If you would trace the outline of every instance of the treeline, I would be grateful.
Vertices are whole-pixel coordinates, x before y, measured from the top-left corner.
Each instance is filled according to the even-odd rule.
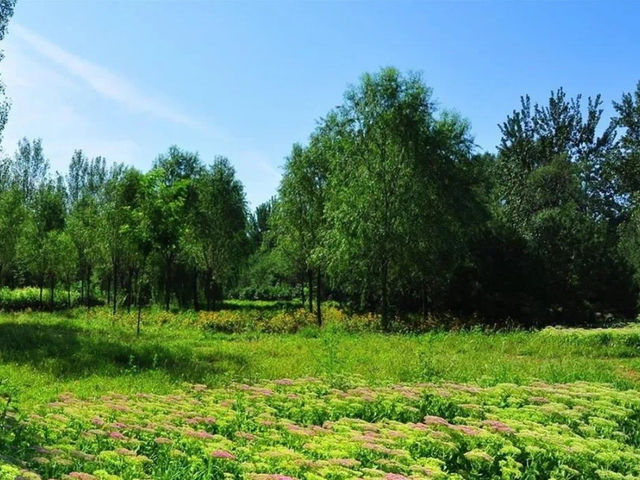
[[[343,104],[329,112],[319,123],[306,145],[293,146],[277,196],[263,212],[272,211],[269,235],[252,261],[249,279],[306,283],[308,293],[315,289],[318,303],[327,296],[347,302],[355,309],[379,311],[387,328],[395,315],[448,313],[494,324],[514,323],[524,325],[600,323],[614,317],[630,317],[636,313],[638,272],[640,267],[640,211],[638,205],[640,182],[640,87],[614,104],[615,118],[604,120],[601,96],[589,98],[584,106],[581,97],[568,98],[563,89],[552,92],[546,104],[535,104],[526,96],[500,127],[501,139],[496,154],[478,154],[467,122],[458,115],[438,108],[420,77],[390,68],[363,76],[360,83],[346,92]]]
[[[602,98],[568,98],[562,89],[552,92],[548,102],[534,105],[527,96],[500,127],[502,138],[496,154],[478,154],[467,122],[455,113],[439,108],[420,76],[389,68],[363,76],[359,83],[346,91],[343,103],[321,119],[305,145],[293,145],[276,197],[249,213],[244,190],[227,158],[216,158],[208,165],[196,154],[173,147],[157,158],[149,172],[75,152],[67,172],[51,174],[40,140],[21,140],[15,154],[0,161],[0,287],[38,286],[52,303],[56,287],[75,292],[79,304],[107,301],[113,310],[156,303],[168,308],[215,309],[225,297],[299,299],[322,320],[321,303],[329,298],[355,310],[379,312],[387,329],[395,321],[411,321],[443,312],[494,324],[544,325],[549,323],[586,324],[635,315],[640,264],[640,87],[613,104],[616,115],[607,122],[602,117]]]
[[[0,253],[0,285],[18,286],[34,285],[51,290],[50,301],[54,301],[53,293],[57,284],[62,283],[67,289],[80,288],[80,302],[92,304],[96,297],[105,298],[115,312],[119,305],[131,306],[152,301],[163,304],[167,310],[173,300],[181,307],[187,306],[213,308],[221,296],[222,288],[235,283],[243,259],[249,254],[249,239],[247,235],[247,211],[243,188],[227,160],[219,157],[209,166],[204,166],[196,155],[172,147],[165,155],[160,156],[147,174],[117,163],[108,168],[103,158],[87,159],[80,150],[75,152],[66,175],[50,175],[40,141],[22,140],[14,157],[5,159],[0,170],[0,234],[4,241]]]

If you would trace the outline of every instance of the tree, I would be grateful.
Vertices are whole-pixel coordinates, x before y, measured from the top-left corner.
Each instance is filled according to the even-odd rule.
[[[48,180],[49,166],[48,160],[44,157],[41,139],[36,139],[32,141],[24,138],[19,143],[11,166],[12,172],[12,179],[21,191],[27,204],[31,204],[34,200],[35,195],[39,190]]]
[[[81,300],[90,306],[93,300],[91,279],[96,266],[100,263],[104,252],[104,242],[101,225],[102,216],[101,209],[105,202],[105,186],[107,178],[106,160],[101,156],[89,161],[80,150],[74,152],[66,180],[69,203],[69,214],[67,218],[67,230],[73,241],[77,251],[78,272],[81,282]]]
[[[497,213],[502,221],[513,226],[526,241],[529,250],[540,267],[537,301],[545,308],[538,308],[543,321],[556,318],[564,322],[589,321],[597,311],[610,310],[625,311],[628,300],[621,299],[613,290],[625,291],[625,275],[615,248],[617,241],[616,227],[622,208],[615,183],[609,173],[616,154],[614,124],[599,128],[602,111],[600,97],[590,98],[583,116],[579,96],[569,101],[563,89],[551,93],[547,106],[533,105],[527,96],[521,100],[521,109],[512,113],[501,127],[502,137],[498,158]],[[593,280],[596,273],[599,278],[597,285]]]
[[[415,288],[415,279],[424,269],[421,260],[427,256],[427,250],[439,251],[444,242],[434,240],[447,225],[441,220],[444,206],[451,208],[456,192],[451,191],[447,182],[454,177],[461,156],[467,155],[471,143],[465,123],[445,114],[438,120],[430,91],[417,74],[403,76],[395,69],[387,68],[376,74],[363,76],[360,84],[347,91],[344,104],[330,114],[326,123],[326,136],[331,139],[327,210],[328,226],[325,238],[326,263],[335,281],[353,294],[360,294],[362,306],[373,300],[381,306],[384,328],[390,328],[390,306],[392,294],[397,300]]]
[[[17,188],[13,187],[6,189],[0,188],[0,237],[2,240],[0,243],[0,288],[4,283],[4,279],[15,265],[17,246],[21,235],[24,218],[26,214],[22,199],[22,196]]]
[[[72,300],[71,291],[73,283],[76,278],[78,267],[78,255],[73,240],[67,231],[57,233],[56,246],[58,254],[56,261],[56,274],[59,279],[64,282],[67,290],[67,307],[72,308]]]
[[[616,126],[622,129],[623,134],[620,140],[620,148],[615,171],[620,185],[620,193],[627,201],[627,218],[620,224],[620,250],[629,264],[634,269],[636,284],[640,284],[640,134],[640,81],[633,93],[625,93],[619,103],[613,102],[617,115],[615,119]]]
[[[42,293],[46,280],[55,281],[55,252],[56,248],[55,233],[63,231],[65,223],[65,198],[60,186],[49,180],[38,188],[34,196],[33,207],[25,219],[25,225],[18,243],[17,252],[25,276],[36,281],[40,288],[40,307],[43,308]]]
[[[633,93],[624,93],[620,102],[614,102],[614,106],[617,116],[614,120],[616,126],[624,130],[620,141],[619,155],[617,159],[615,171],[620,182],[619,192],[627,197],[633,206],[638,205],[640,189],[640,81]]]
[[[215,303],[214,292],[229,284],[238,275],[238,267],[248,251],[247,226],[247,210],[244,190],[242,185],[235,177],[235,171],[226,158],[220,157],[195,180],[196,203],[193,212],[193,228],[189,236],[192,254],[204,274],[205,290],[208,310]]]
[[[293,146],[292,152],[285,165],[285,171],[279,189],[279,201],[276,205],[274,220],[276,241],[279,249],[283,252],[283,258],[288,259],[292,269],[308,279],[309,293],[309,311],[313,311],[313,281],[315,271],[316,283],[316,312],[318,325],[322,325],[321,296],[322,271],[321,266],[321,241],[326,221],[325,213],[326,189],[329,157],[324,149],[329,147],[322,128],[312,137],[310,147],[304,148],[297,144]]]
[[[249,217],[249,223],[248,227],[249,231],[249,237],[253,252],[260,248],[270,227],[270,218],[273,212],[276,200],[273,196],[272,198],[256,207],[254,212]]]
[[[41,263],[44,275],[48,279],[50,290],[50,310],[53,311],[55,307],[55,288],[58,281],[64,281],[67,288],[67,306],[71,308],[71,283],[77,267],[76,262],[76,252],[72,241],[66,232],[59,230],[50,230],[46,234],[43,240],[39,254],[42,258]]]
[[[170,306],[171,283],[171,270],[178,254],[184,227],[184,207],[187,194],[188,180],[183,180],[173,183],[165,182],[165,172],[160,168],[155,168],[145,176],[147,200],[145,204],[145,216],[149,219],[150,235],[154,248],[162,263],[163,272],[164,299],[165,309],[168,310]]]
[[[142,175],[136,169],[115,167],[111,171],[110,177],[105,186],[105,202],[103,206],[103,219],[101,223],[108,257],[110,264],[111,276],[113,287],[113,303],[112,310],[114,315],[117,310],[118,300],[118,285],[122,278],[123,269],[129,273],[127,279],[130,299],[131,294],[132,274],[134,268],[133,263],[136,256],[136,240],[133,236],[136,228],[134,223],[137,219],[135,211],[139,209],[140,191],[142,187]]]
[[[547,105],[532,104],[529,96],[521,97],[521,109],[512,113],[500,127],[502,136],[499,148],[500,180],[500,198],[512,219],[523,227],[539,207],[535,202],[531,204],[528,197],[522,194],[526,187],[528,176],[539,168],[554,164],[557,168],[560,162],[568,162],[580,187],[581,199],[573,198],[580,203],[576,206],[594,218],[613,218],[619,209],[613,186],[607,173],[616,149],[614,122],[599,129],[603,110],[601,97],[589,98],[585,116],[582,112],[581,95],[569,100],[562,88],[552,91]],[[564,189],[558,195],[566,195]]]

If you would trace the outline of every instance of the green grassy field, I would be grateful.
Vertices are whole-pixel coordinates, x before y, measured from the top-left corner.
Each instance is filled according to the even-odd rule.
[[[112,391],[168,393],[184,382],[223,385],[233,382],[308,376],[348,377],[356,375],[373,384],[444,380],[489,385],[506,382],[524,384],[539,380],[556,383],[583,381],[610,383],[619,388],[631,388],[640,386],[640,327],[632,326],[620,329],[574,330],[547,329],[535,332],[485,333],[481,331],[435,332],[418,335],[343,332],[337,327],[320,330],[308,328],[296,334],[220,334],[179,321],[172,325],[171,315],[163,314],[163,325],[156,320],[157,315],[145,311],[141,336],[135,336],[135,314],[113,316],[105,310],[97,309],[89,313],[79,310],[56,314],[40,313],[0,314],[0,376],[19,389],[22,403],[28,405],[49,401],[61,392],[70,391],[84,397]]]
[[[193,313],[173,314],[147,310],[143,315],[142,334],[137,337],[135,313],[112,316],[105,308],[54,313],[0,313],[0,378],[5,392],[13,391],[25,433],[6,435],[3,441],[13,449],[14,460],[0,470],[0,479],[13,478],[24,468],[45,478],[172,478],[336,478],[613,478],[632,479],[640,475],[640,363],[640,326],[590,330],[549,328],[541,331],[484,332],[480,330],[410,334],[350,333],[336,323],[322,329],[307,326],[293,334],[244,333],[236,334],[215,333]],[[575,448],[605,450],[613,448],[629,451],[623,464],[587,460],[572,453]],[[353,443],[353,432],[373,430],[391,437],[371,455]],[[443,445],[426,447],[411,427],[415,422],[442,430],[450,438]],[[251,415],[271,413],[268,430],[247,419],[246,406],[258,401],[266,403]],[[323,429],[313,444],[281,432],[314,426]],[[171,405],[177,398],[201,430],[174,418]],[[82,432],[93,429],[91,422],[105,422],[107,440],[87,440]],[[180,446],[177,460],[153,438],[166,438]],[[550,438],[543,447],[530,440],[530,429]],[[491,422],[501,422],[511,437],[498,436]],[[207,384],[211,398],[193,390],[192,384]],[[259,461],[265,450],[276,449],[272,463]],[[263,439],[257,444],[237,439],[238,435]],[[149,436],[159,418],[168,423]],[[338,451],[327,446],[339,441],[348,446]],[[397,398],[398,383],[411,392]],[[278,379],[294,379],[292,390],[285,390],[290,381],[268,383]],[[518,402],[530,410],[525,416],[517,411]],[[112,425],[136,425],[136,430],[118,429]],[[238,384],[257,385],[255,391],[238,388]],[[379,448],[397,452],[398,458],[392,458]],[[204,422],[209,413],[220,420]],[[335,420],[341,428],[323,424]],[[542,396],[550,406],[536,403]],[[471,442],[461,431],[477,438]],[[242,303],[231,308],[248,308]]]

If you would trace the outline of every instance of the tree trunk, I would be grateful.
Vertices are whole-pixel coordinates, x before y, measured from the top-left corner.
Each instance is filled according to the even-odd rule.
[[[166,263],[165,274],[165,310],[169,312],[170,304],[170,280],[171,274],[170,276],[171,263],[169,259]]]
[[[383,262],[382,281],[382,325],[385,332],[388,332],[390,325],[388,313],[388,268],[387,261]]]
[[[71,304],[71,282],[69,279],[67,287],[67,300],[68,308],[70,309],[72,305]]]
[[[304,281],[303,279],[300,283],[300,291],[302,307],[303,307],[303,309],[306,304],[306,298],[304,290]]]
[[[141,319],[141,311],[142,307],[141,294],[141,284],[140,275],[139,273],[135,276],[137,276],[137,311],[137,326],[136,333],[138,337],[140,335]]]
[[[193,281],[193,302],[194,310],[197,311],[199,310],[198,287],[198,272],[195,268],[194,270]]]
[[[52,313],[54,310],[54,295],[55,281],[55,277],[53,276],[51,277],[50,292],[50,309]]]
[[[113,305],[112,312],[114,316],[116,314],[117,306],[117,266],[116,262],[113,262]]]
[[[90,309],[91,307],[92,296],[91,293],[91,271],[90,267],[87,268],[86,289],[86,298],[87,308]]]
[[[211,286],[212,280],[212,271],[209,269],[206,274],[206,284],[205,289],[206,301],[206,305],[207,311],[211,311],[211,296],[212,290]]]
[[[422,308],[423,318],[426,323],[428,316],[427,298],[426,291],[426,286],[424,280],[422,282],[422,293],[421,291],[422,297]]]
[[[132,268],[129,268],[128,272],[127,293],[127,313],[130,313],[131,309],[132,298],[133,292],[133,273]]]
[[[319,267],[317,271],[316,294],[316,304],[317,320],[317,324],[320,328],[322,326],[322,322],[321,301],[321,273]]]
[[[111,278],[112,277],[108,276],[107,281],[107,307],[108,309],[109,304],[111,304]]]
[[[309,291],[308,295],[309,303],[309,312],[313,314],[313,274],[311,270],[309,268],[308,273],[308,281]]]
[[[81,276],[81,285],[80,300],[80,304],[82,305],[84,301],[84,293],[85,295],[84,286],[84,278],[85,277]]]

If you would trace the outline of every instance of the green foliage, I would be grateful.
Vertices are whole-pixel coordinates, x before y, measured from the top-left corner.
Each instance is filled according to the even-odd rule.
[[[32,287],[26,287],[18,289],[10,289],[6,287],[0,289],[0,310],[5,311],[38,310],[43,308],[43,304],[50,308],[51,304],[50,290],[43,292],[43,303],[40,302],[40,293],[38,288]],[[53,302],[53,308],[57,310],[69,309],[69,305],[67,295],[68,292],[64,289],[56,289],[54,293]],[[74,289],[71,293],[71,304],[76,306],[79,302],[79,294]]]
[[[235,178],[235,171],[226,158],[218,158],[210,168],[198,178],[195,185],[196,197],[192,230],[187,233],[187,250],[193,259],[198,269],[204,273],[203,277],[208,307],[214,302],[213,293],[216,287],[229,287],[237,277],[239,268],[248,251],[247,226],[247,209],[243,185]]]
[[[241,287],[229,293],[231,296],[243,300],[292,300],[298,296],[296,288],[287,284],[281,284],[271,285],[269,281],[265,281],[263,282],[257,281],[255,286],[251,286]]]
[[[331,156],[327,213],[329,226],[325,238],[325,258],[335,283],[355,296],[360,296],[365,305],[372,300],[380,304],[384,322],[388,327],[390,296],[396,298],[405,293],[423,295],[432,294],[439,278],[444,278],[443,259],[453,257],[458,246],[458,216],[455,212],[464,210],[466,192],[454,189],[459,177],[459,163],[468,153],[472,144],[466,123],[457,117],[446,113],[438,116],[429,90],[418,75],[404,75],[389,67],[376,74],[363,76],[361,83],[347,91],[344,104],[329,115],[322,134],[330,138]],[[457,208],[452,194],[458,197]]]
[[[601,128],[601,98],[589,99],[585,116],[580,105],[581,98],[567,99],[565,92],[561,89],[552,93],[547,105],[532,105],[529,97],[522,98],[522,108],[514,112],[501,127],[502,138],[496,165],[497,181],[494,188],[498,201],[496,220],[509,226],[523,240],[525,256],[522,260],[535,275],[535,285],[522,287],[522,292],[534,291],[529,306],[533,322],[553,322],[576,323],[595,322],[595,314],[613,311],[629,314],[633,309],[634,292],[629,279],[629,270],[618,254],[616,226],[624,209],[612,171],[618,148],[615,139],[615,122]],[[598,271],[598,282],[592,282],[593,271]]]
[[[619,193],[623,193],[631,196],[631,201],[637,201],[637,194],[640,190],[640,83],[639,81],[634,92],[623,94],[620,103],[614,102],[614,107],[618,116],[614,120],[617,126],[623,129],[623,134],[620,140],[620,147],[615,168],[616,175],[619,179],[620,183]]]
[[[0,190],[0,238],[2,238],[0,245],[0,286],[4,284],[3,280],[17,267],[16,260],[18,244],[21,235],[25,212],[20,193],[17,188],[10,188],[5,190]]]
[[[75,150],[66,176],[52,175],[40,140],[21,140],[14,156],[0,160],[0,285],[15,288],[34,286],[52,291],[53,309],[58,284],[85,305],[106,301],[116,311],[162,303],[165,309],[216,310],[226,298],[299,300],[322,326],[325,300],[358,313],[377,312],[386,330],[421,331],[437,319],[444,326],[480,322],[492,326],[596,325],[618,316],[633,317],[637,310],[639,260],[637,234],[640,86],[613,105],[617,116],[606,124],[599,95],[582,106],[580,96],[569,98],[562,88],[551,93],[548,103],[534,104],[527,96],[501,126],[502,139],[497,154],[476,154],[470,124],[461,116],[440,107],[420,75],[387,68],[365,75],[345,92],[343,102],[321,119],[305,144],[295,144],[286,160],[278,194],[249,213],[244,191],[230,160],[216,156],[209,165],[197,154],[174,146],[158,157],[148,173],[116,163],[108,169],[104,157],[90,158]],[[0,3],[8,19],[14,2]]]
[[[249,217],[249,238],[254,249],[260,248],[265,240],[265,236],[269,230],[270,218],[274,208],[275,202],[275,197],[272,198],[256,207],[254,212]]]

